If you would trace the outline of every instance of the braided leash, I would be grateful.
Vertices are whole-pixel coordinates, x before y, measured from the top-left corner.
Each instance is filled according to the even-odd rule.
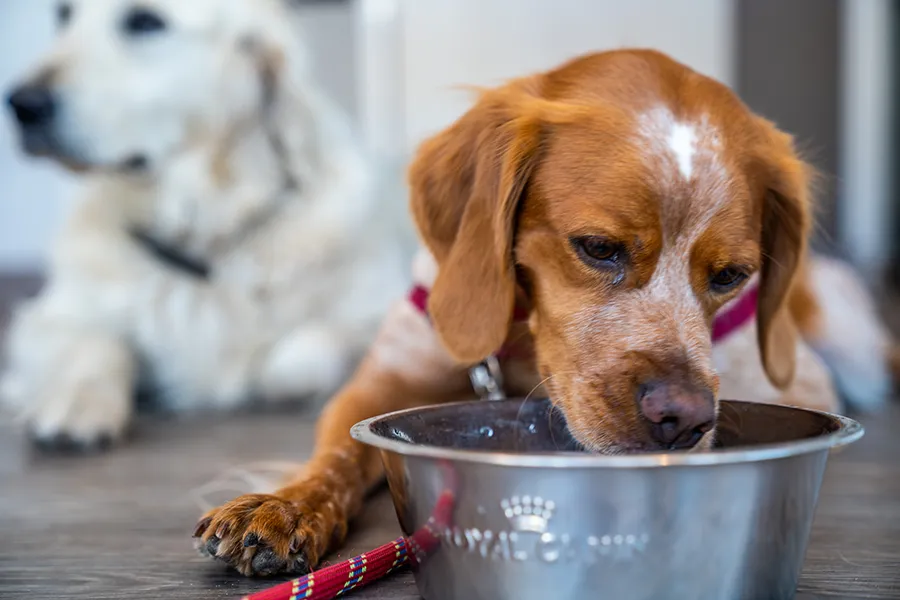
[[[334,565],[245,597],[244,600],[294,600],[301,599],[328,600],[344,594],[359,586],[368,584],[409,563],[409,553],[407,540],[401,537],[392,542],[381,546],[371,551]]]
[[[420,562],[438,547],[440,530],[450,522],[455,496],[447,490],[440,497],[431,516],[425,525],[409,537],[400,537],[371,551],[301,577],[244,597],[242,600],[331,600],[401,569],[412,563]]]

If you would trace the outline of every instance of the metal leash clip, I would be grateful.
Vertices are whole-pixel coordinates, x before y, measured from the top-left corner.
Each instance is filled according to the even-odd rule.
[[[501,400],[506,398],[503,388],[503,377],[499,362],[495,355],[491,355],[481,362],[472,367],[469,371],[470,380],[474,390],[480,399],[492,401]]]

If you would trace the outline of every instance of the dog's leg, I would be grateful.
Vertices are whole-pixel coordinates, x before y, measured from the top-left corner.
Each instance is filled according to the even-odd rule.
[[[393,308],[370,352],[351,381],[326,407],[317,428],[317,444],[312,459],[291,481],[270,495],[256,494],[242,496],[206,514],[194,530],[199,550],[227,563],[245,575],[261,575],[283,572],[303,573],[315,567],[321,557],[343,540],[350,519],[357,513],[367,493],[383,477],[378,451],[353,441],[348,432],[357,421],[383,413],[413,406],[464,398],[468,388],[466,370],[451,359],[442,348],[426,319],[405,302]]]
[[[125,429],[133,410],[133,390],[137,370],[134,357],[123,341],[101,330],[78,325],[47,309],[44,296],[19,308],[12,323],[8,341],[8,365],[0,386],[4,403],[28,423],[29,428],[39,443],[86,448],[103,445],[118,438]]]

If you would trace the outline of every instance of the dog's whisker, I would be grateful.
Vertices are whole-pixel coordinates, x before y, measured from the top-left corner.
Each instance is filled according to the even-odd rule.
[[[550,403],[550,407],[547,414],[547,420],[548,430],[550,434],[551,440],[556,448],[559,449],[559,444],[556,439],[554,434],[553,419],[558,413],[563,419],[564,424],[565,422],[565,417],[555,400],[551,399]]]
[[[535,393],[539,389],[547,382],[554,378],[556,374],[551,374],[542,380],[534,386],[531,390],[524,398],[519,410],[517,417],[521,414],[521,411],[525,404]]]
[[[533,397],[537,390],[541,388],[543,384],[550,380],[555,375],[551,375],[547,377],[535,385],[525,396],[521,402],[516,414],[515,421],[517,423],[521,422],[522,417],[522,413],[526,405]]]

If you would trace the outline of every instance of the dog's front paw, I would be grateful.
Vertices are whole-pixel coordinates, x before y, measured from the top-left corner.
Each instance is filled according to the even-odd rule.
[[[194,530],[195,545],[201,554],[223,561],[244,575],[270,575],[278,573],[306,574],[315,567],[335,537],[342,538],[346,531],[346,521],[343,515],[336,512],[334,503],[311,495],[307,498],[290,501],[273,495],[261,494],[247,494],[205,514]]]
[[[102,447],[120,438],[129,423],[134,408],[133,389],[137,371],[135,357],[123,341],[103,334],[74,328],[47,317],[36,308],[19,314],[11,327],[7,366],[0,378],[0,403],[25,425],[32,438],[41,446],[71,449],[86,449]]]
[[[83,381],[71,386],[54,386],[37,398],[33,405],[26,408],[24,416],[27,422],[30,434],[36,444],[44,448],[70,450],[94,450],[106,448],[121,437],[130,419],[132,411],[131,386],[121,382],[99,380],[95,381]]]

